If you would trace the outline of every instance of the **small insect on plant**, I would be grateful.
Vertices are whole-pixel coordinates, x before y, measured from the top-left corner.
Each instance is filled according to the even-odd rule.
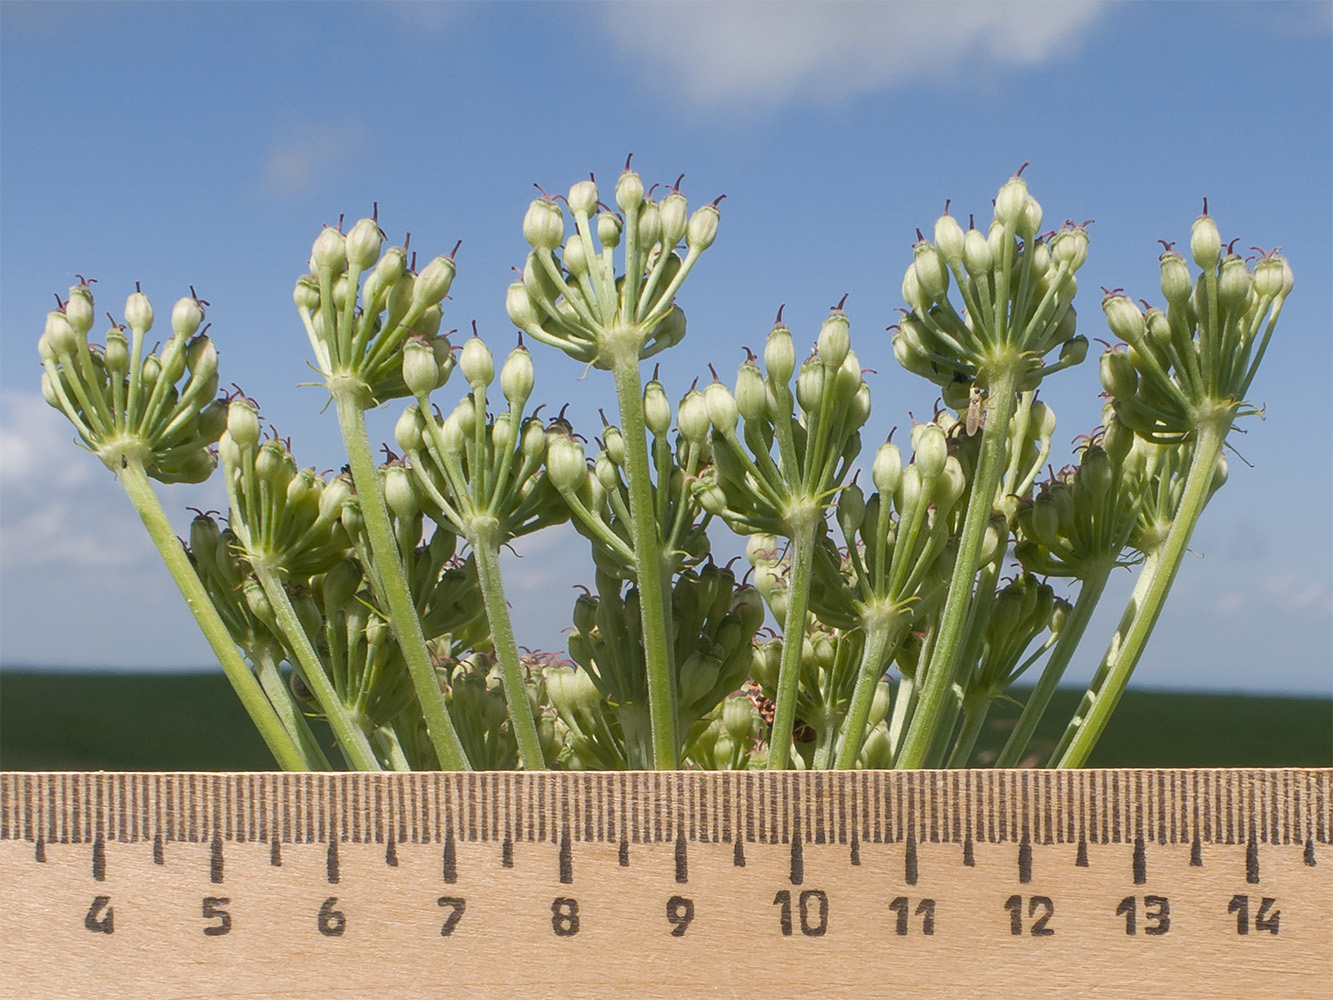
[[[985,424],[987,407],[986,403],[987,395],[986,391],[975,384],[970,388],[968,409],[965,420],[965,426],[966,434],[970,437],[975,435]]]

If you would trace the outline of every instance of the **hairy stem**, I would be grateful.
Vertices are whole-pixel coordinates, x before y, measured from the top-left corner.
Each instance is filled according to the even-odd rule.
[[[821,521],[821,508],[816,500],[807,498],[801,501],[794,500],[785,519],[789,526],[792,560],[787,593],[787,609],[783,629],[783,648],[780,662],[775,715],[771,729],[770,755],[768,765],[770,769],[785,769],[789,766],[810,590],[813,575],[815,542]]]

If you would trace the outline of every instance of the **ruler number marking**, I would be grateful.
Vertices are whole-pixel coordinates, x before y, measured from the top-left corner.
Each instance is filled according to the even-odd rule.
[[[916,916],[922,917],[921,930],[923,934],[929,936],[933,935],[936,901],[930,898],[922,898],[912,912],[910,900],[905,896],[898,896],[889,903],[889,909],[896,913],[895,934],[899,936],[907,936],[909,932],[909,912]]]
[[[822,936],[827,932],[829,909],[829,903],[827,895],[823,890],[807,889],[799,893],[797,906],[800,930],[803,936],[817,937]],[[792,936],[794,927],[791,889],[781,889],[776,894],[772,904],[780,907],[780,928],[783,936]],[[811,903],[815,904],[813,915],[818,918],[812,921]]]
[[[1027,916],[1035,919],[1028,930],[1028,934],[1035,937],[1052,936],[1056,931],[1047,925],[1054,913],[1054,902],[1049,896],[1035,895],[1027,898]],[[1006,901],[1003,908],[1010,913],[1010,934],[1017,936],[1024,934],[1023,918],[1024,898],[1021,894],[1013,894]]]
[[[571,937],[577,934],[580,928],[579,905],[577,899],[566,897],[556,897],[551,904],[551,924],[554,934],[558,937]]]
[[[114,909],[109,905],[111,897],[104,895],[96,895],[84,919],[84,925],[87,930],[97,933],[112,934],[114,929]]]
[[[694,918],[695,912],[693,899],[674,894],[666,903],[666,918],[672,926],[671,937],[683,937]]]
[[[1277,902],[1274,897],[1261,897],[1259,906],[1254,916],[1253,927],[1255,931],[1278,935],[1281,911],[1274,908]],[[1236,930],[1238,935],[1249,935],[1251,926],[1250,917],[1250,896],[1243,894],[1235,894],[1228,905],[1228,913],[1236,914]]]
[[[232,925],[231,913],[223,907],[230,906],[230,897],[204,897],[202,901],[201,914],[204,920],[212,920],[217,919],[218,923],[205,926],[202,931],[205,936],[214,937],[226,935],[230,932]]]
[[[449,911],[441,927],[440,936],[445,937],[451,936],[466,910],[466,901],[463,897],[447,896],[440,896],[437,901],[438,907],[448,907]]]
[[[346,927],[346,917],[343,912],[334,908],[338,901],[338,896],[326,897],[318,912],[317,919],[317,926],[320,934],[326,937],[339,937],[344,934]]]
[[[1145,895],[1142,900],[1145,925],[1142,932],[1150,936],[1159,936],[1168,933],[1170,926],[1170,905],[1168,897],[1157,895]],[[1122,899],[1115,911],[1116,915],[1125,917],[1125,934],[1132,937],[1138,933],[1138,898],[1131,895]]]

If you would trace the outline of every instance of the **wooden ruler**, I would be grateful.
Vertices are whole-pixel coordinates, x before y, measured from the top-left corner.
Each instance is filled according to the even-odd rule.
[[[260,773],[0,773],[0,996],[20,998],[661,997],[1057,997],[1288,998],[1333,996],[1333,769],[1048,771],[284,774]]]

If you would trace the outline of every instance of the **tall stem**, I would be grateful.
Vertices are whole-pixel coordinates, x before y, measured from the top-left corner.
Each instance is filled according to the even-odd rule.
[[[1229,407],[1221,407],[1214,413],[1199,420],[1197,440],[1178,511],[1161,549],[1161,555],[1147,587],[1144,597],[1088,713],[1057,765],[1061,767],[1082,767],[1105,728],[1124,690],[1162,610],[1195,526],[1210,495],[1219,457],[1234,415]]]
[[[815,539],[820,522],[821,509],[816,499],[793,500],[785,519],[791,532],[792,562],[787,591],[787,609],[784,623],[782,656],[780,661],[775,715],[771,728],[769,769],[785,769],[789,766],[809,598],[813,571]]]
[[[545,763],[520,661],[500,572],[498,549],[489,533],[479,532],[473,542],[473,550],[494,647],[501,669],[510,722],[517,743],[520,765],[527,770],[542,770]]]
[[[835,765],[837,769],[854,769],[865,735],[865,730],[879,681],[884,672],[889,650],[897,643],[903,627],[897,614],[880,612],[872,618],[867,628],[866,640],[850,707],[844,725]]]
[[[368,439],[363,411],[357,397],[359,384],[345,378],[330,378],[330,385],[375,564],[373,570],[379,578],[388,608],[390,624],[406,661],[440,767],[449,770],[470,770],[471,766],[448,713],[447,706],[428,653],[420,621],[410,593],[379,481],[379,474]]]
[[[994,401],[985,426],[978,464],[973,481],[961,539],[933,653],[921,687],[920,698],[907,733],[897,767],[916,768],[923,766],[930,751],[939,719],[954,679],[956,660],[965,635],[964,627],[972,599],[973,581],[997,489],[1006,464],[1006,445],[1010,421],[1016,406],[1016,392],[1022,358],[1013,358],[995,366],[990,385],[990,398]]]
[[[1078,597],[1065,622],[1055,646],[1038,682],[1031,692],[1015,727],[995,763],[996,767],[1017,767],[1025,754],[1032,737],[1091,619],[1096,606],[1104,590],[1114,563],[1112,556],[1089,571],[1081,583]]]
[[[300,667],[302,677],[316,697],[339,743],[343,747],[352,766],[359,771],[378,771],[382,768],[359,721],[350,714],[332,684],[320,661],[280,579],[272,568],[260,562],[251,565],[271,605],[279,627]]]
[[[318,763],[308,758],[287,730],[233,641],[172,529],[140,461],[128,455],[123,458],[117,475],[200,628],[250,717],[277,762],[285,771],[312,770]]]
[[[679,768],[675,679],[671,655],[670,607],[666,600],[665,571],[660,533],[656,520],[638,360],[638,337],[611,358],[626,453],[625,471],[629,487],[630,529],[634,547],[648,693],[654,768],[666,770]]]

